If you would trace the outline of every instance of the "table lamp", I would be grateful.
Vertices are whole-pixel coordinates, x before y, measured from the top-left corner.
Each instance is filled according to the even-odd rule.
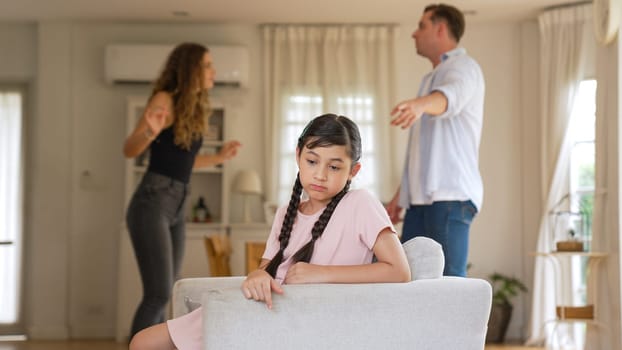
[[[244,197],[244,222],[248,223],[252,221],[251,219],[248,196],[251,195],[262,195],[262,189],[261,182],[259,176],[256,171],[252,170],[240,170],[236,175],[233,185],[233,191],[242,194]]]

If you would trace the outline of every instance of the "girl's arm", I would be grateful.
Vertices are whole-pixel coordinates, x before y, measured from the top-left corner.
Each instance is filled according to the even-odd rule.
[[[198,168],[208,167],[224,163],[226,161],[236,156],[241,143],[237,141],[227,141],[222,147],[218,154],[208,155],[197,155],[194,162],[193,167]]]
[[[123,150],[125,157],[130,158],[138,156],[145,150],[164,128],[170,126],[173,122],[173,117],[171,113],[172,107],[172,97],[167,92],[161,91],[153,96],[148,103],[143,114],[132,133],[126,139]]]
[[[389,228],[385,228],[377,237],[373,250],[378,261],[370,264],[345,266],[315,265],[299,262],[289,268],[284,283],[289,284],[314,283],[373,283],[396,282],[408,282],[411,278],[411,273],[405,253],[397,236]]]
[[[273,291],[279,294],[283,294],[283,290],[278,282],[276,282],[265,270],[265,268],[269,263],[271,261],[263,258],[258,269],[248,274],[248,275],[241,287],[243,293],[247,299],[253,299],[257,301],[264,301],[270,309],[272,306],[272,300],[271,295]]]

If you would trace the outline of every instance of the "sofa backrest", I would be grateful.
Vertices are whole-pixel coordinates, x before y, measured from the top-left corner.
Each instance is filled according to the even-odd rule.
[[[211,290],[203,295],[204,337],[205,348],[210,350],[261,349],[414,349],[483,349],[491,300],[491,288],[487,281],[478,279],[449,277],[420,280],[408,283],[378,284],[344,284],[284,285],[284,295],[273,295],[273,309],[268,309],[265,304],[246,300],[238,288]]]
[[[177,317],[203,304],[204,347],[211,350],[228,349],[274,350],[279,349],[449,349],[483,350],[492,296],[491,286],[486,280],[454,277],[442,277],[444,262],[443,252],[439,244],[428,238],[416,237],[403,245],[411,268],[412,282],[406,283],[346,284],[284,285],[284,295],[273,295],[273,309],[268,309],[264,303],[247,300],[238,289],[245,277],[190,278],[177,281],[173,294],[173,316]]]

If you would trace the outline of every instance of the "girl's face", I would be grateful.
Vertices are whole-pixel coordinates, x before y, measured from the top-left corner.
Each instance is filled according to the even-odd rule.
[[[325,147],[317,147],[310,149],[305,146],[301,153],[297,148],[297,161],[301,183],[311,202],[315,204],[326,206],[336,194],[340,192],[345,186],[347,181],[352,179],[358,172],[360,168],[360,163],[352,164],[352,160],[346,150],[346,146],[336,145]]]
[[[203,57],[201,64],[202,80],[202,84],[204,89],[211,89],[214,85],[214,79],[216,71],[213,67],[212,59],[209,53],[210,52],[206,52]]]

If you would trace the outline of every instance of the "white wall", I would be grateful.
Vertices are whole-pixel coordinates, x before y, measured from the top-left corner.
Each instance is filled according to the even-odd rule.
[[[0,23],[0,46],[1,50],[0,59],[0,77],[3,82],[10,81],[21,82],[25,82],[35,78],[36,74],[37,50],[37,42],[36,38],[37,32],[37,28],[35,24],[18,23]]]
[[[248,46],[251,54],[251,88],[235,94],[215,90],[213,94],[234,107],[229,121],[233,137],[243,141],[244,149],[231,164],[231,176],[240,168],[255,168],[263,175],[263,125],[261,84],[260,37],[258,27],[250,25],[49,22],[36,25],[0,25],[0,53],[12,48],[17,37],[26,49],[13,50],[17,56],[0,69],[0,79],[12,78],[5,72],[19,72],[26,77],[38,71],[37,108],[33,134],[28,143],[32,153],[30,168],[33,178],[28,190],[27,237],[30,243],[27,249],[27,324],[32,337],[99,336],[114,337],[118,237],[124,213],[124,162],[121,149],[125,134],[125,95],[148,93],[148,88],[106,85],[103,80],[103,51],[106,44],[123,42],[174,43],[184,40],[215,44],[240,44]],[[517,24],[492,23],[469,25],[463,44],[482,66],[487,84],[484,126],[480,157],[485,189],[484,207],[474,222],[469,259],[473,266],[470,276],[485,277],[494,271],[518,277],[530,285],[532,260],[528,254],[535,245],[539,209],[537,144],[537,93],[533,89],[537,84],[537,28],[534,23],[521,25]],[[397,42],[397,100],[412,97],[416,92],[421,76],[430,69],[430,63],[416,55],[410,34],[416,23],[403,23]],[[523,338],[529,313],[522,296],[518,301],[508,338]],[[401,172],[406,134],[395,129],[395,169]],[[232,222],[240,218],[240,199],[232,196]],[[256,202],[255,214],[259,217],[261,209]],[[397,186],[398,178],[388,180]],[[11,40],[2,40],[8,34]]]
[[[520,58],[521,73],[519,78],[521,102],[518,108],[520,122],[521,144],[521,168],[519,174],[521,178],[521,189],[522,195],[519,210],[515,214],[521,218],[521,248],[524,257],[521,268],[522,274],[522,279],[531,291],[519,299],[523,302],[518,305],[522,313],[522,324],[513,323],[514,330],[520,330],[520,334],[526,335],[531,310],[532,290],[534,274],[535,257],[529,255],[536,250],[540,222],[544,200],[544,195],[541,190],[541,172],[540,141],[541,127],[540,119],[539,48],[539,31],[537,23],[533,21],[522,24],[520,28]]]
[[[474,222],[471,233],[470,261],[473,265],[471,275],[485,278],[494,272],[517,277],[524,281],[522,266],[524,261],[528,259],[523,242],[522,193],[527,190],[522,185],[522,170],[524,166],[521,160],[521,122],[530,116],[521,115],[520,106],[528,101],[521,101],[521,65],[520,26],[514,24],[492,23],[491,24],[470,26],[464,40],[464,45],[479,62],[483,70],[486,81],[485,118],[480,149],[480,164],[484,185],[484,203],[480,213]],[[506,338],[511,339],[519,338],[526,321],[521,297],[516,299],[516,309]]]
[[[71,215],[69,167],[71,167],[71,117],[69,107],[71,88],[69,83],[70,69],[68,26],[61,24],[39,25],[38,36],[38,79],[36,98],[38,108],[32,119],[33,137],[27,141],[32,157],[31,169],[26,170],[32,178],[31,188],[26,198],[28,209],[25,216],[28,226],[25,233],[28,244],[26,249],[27,281],[26,314],[29,333],[44,338],[64,337],[69,334],[65,323],[69,303],[68,282],[70,281],[68,273],[70,226]]]

